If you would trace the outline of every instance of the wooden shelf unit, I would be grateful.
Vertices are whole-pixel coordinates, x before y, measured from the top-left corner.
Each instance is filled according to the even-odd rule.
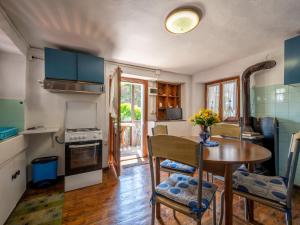
[[[157,81],[157,87],[158,91],[156,105],[156,116],[158,121],[161,120],[165,120],[166,118],[166,109],[169,108],[180,108],[181,106],[181,84],[175,83],[171,83],[159,81]]]

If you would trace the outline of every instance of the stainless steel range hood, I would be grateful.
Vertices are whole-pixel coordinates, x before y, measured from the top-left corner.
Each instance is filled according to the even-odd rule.
[[[102,84],[85,82],[75,81],[60,80],[50,79],[45,79],[43,82],[43,88],[51,92],[73,93],[93,94],[95,94],[99,95],[104,93],[104,85]]]

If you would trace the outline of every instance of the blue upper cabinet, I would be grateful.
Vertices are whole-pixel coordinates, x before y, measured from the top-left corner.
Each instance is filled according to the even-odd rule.
[[[78,66],[78,80],[81,81],[91,82],[100,83],[104,84],[104,62],[103,58],[101,58],[91,55],[79,53],[77,54]]]
[[[92,55],[80,53],[59,50],[57,49],[45,48],[45,75],[46,79],[54,79],[69,80],[91,82],[104,84],[104,59]]]
[[[298,37],[295,37],[285,41],[284,58],[285,56],[284,65],[284,84],[287,84],[285,85],[300,83],[300,36],[296,36]]]
[[[76,53],[65,51],[59,50],[57,49],[45,48],[45,77],[48,79],[54,79],[73,80],[77,80],[77,57]]]

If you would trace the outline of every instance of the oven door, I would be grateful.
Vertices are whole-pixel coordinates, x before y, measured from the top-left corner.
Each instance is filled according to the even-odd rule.
[[[102,142],[100,141],[88,141],[90,142],[85,142],[67,143],[65,146],[65,171],[66,175],[73,175],[75,174],[88,172],[101,169],[102,167]]]

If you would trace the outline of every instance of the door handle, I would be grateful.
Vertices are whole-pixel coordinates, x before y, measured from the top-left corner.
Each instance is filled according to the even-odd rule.
[[[73,148],[77,148],[88,147],[92,147],[100,145],[99,143],[94,143],[96,144],[89,144],[75,145],[71,145],[68,147]]]
[[[11,177],[12,180],[16,179],[20,174],[20,170],[19,170],[15,172]]]

